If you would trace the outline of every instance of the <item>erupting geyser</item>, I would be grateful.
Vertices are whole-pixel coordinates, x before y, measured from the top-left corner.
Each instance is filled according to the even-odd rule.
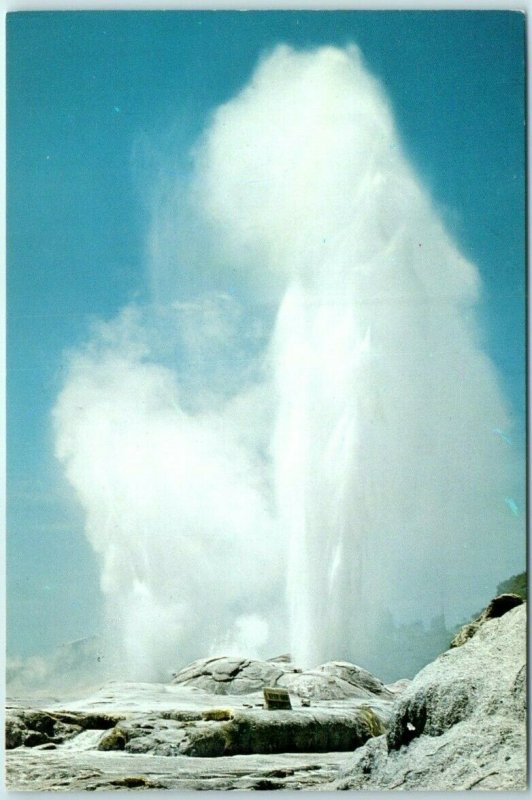
[[[272,655],[272,647],[287,647],[283,630],[275,628],[280,581],[287,579],[291,653],[304,666],[344,657],[378,672],[388,649],[379,632],[385,621],[410,622],[444,613],[450,623],[478,608],[500,580],[523,566],[506,541],[521,524],[504,504],[519,479],[510,446],[496,431],[509,429],[510,421],[493,366],[481,347],[472,311],[480,291],[478,271],[456,249],[402,151],[388,103],[378,83],[367,72],[355,47],[298,53],[281,46],[262,61],[248,87],[218,110],[197,149],[184,218],[214,240],[234,298],[198,297],[194,304],[178,303],[165,337],[180,345],[162,347],[160,314],[125,312],[117,322],[104,326],[88,349],[76,355],[56,410],[58,452],[87,512],[87,532],[103,563],[102,586],[129,653],[143,674],[223,647]],[[253,291],[279,306],[271,336],[242,346],[244,301]],[[212,368],[225,355],[223,382]],[[187,356],[197,372],[187,379]]]

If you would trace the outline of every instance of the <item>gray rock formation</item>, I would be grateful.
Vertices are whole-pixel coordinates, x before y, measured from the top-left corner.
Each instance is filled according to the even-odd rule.
[[[114,727],[121,717],[102,714],[65,712],[61,711],[25,710],[20,709],[14,710],[7,710],[5,725],[5,746],[7,751],[21,746],[32,747],[48,744],[61,744],[77,736],[82,732],[88,730],[103,730]]]
[[[219,695],[209,694],[193,686],[109,682],[93,695],[45,710],[9,708],[6,732],[9,738],[6,762],[8,786],[14,790],[83,790],[129,788],[216,789],[247,789],[314,788],[331,780],[356,746],[384,731],[391,701],[382,697],[369,701],[356,698],[334,701],[313,701],[309,708],[294,698],[292,711],[269,711],[262,708],[262,692],[223,697],[223,706],[218,705]]]
[[[449,790],[482,789],[515,790],[526,788],[526,605],[520,605],[500,617],[486,621],[467,642],[444,653],[421,671],[399,697],[393,708],[387,734],[371,741],[357,751],[352,763],[340,779],[328,788],[351,789],[406,789]]]
[[[450,643],[450,648],[460,646],[473,636],[486,621],[503,616],[506,613],[513,608],[523,603],[523,599],[519,595],[511,593],[507,593],[498,596],[492,600],[489,604],[475,620],[462,626]]]
[[[348,757],[349,753],[291,753],[287,754],[201,758],[182,756],[168,757],[120,752],[103,753],[90,750],[65,753],[58,748],[50,752],[23,748],[11,751],[7,760],[7,781],[11,790],[26,791],[80,791],[138,789],[168,789],[176,791],[207,790],[271,790],[275,789],[316,790],[322,784],[330,782]]]
[[[294,673],[286,673],[279,678],[278,685],[286,688],[300,697],[309,698],[313,700],[342,700],[350,698],[357,698],[371,700],[378,698],[388,701],[392,699],[393,695],[381,681],[367,671],[353,664],[347,662],[333,661],[304,672]]]
[[[48,701],[38,709],[23,703],[9,708],[6,717],[6,775],[10,790],[189,789],[415,789],[438,790],[483,789],[514,790],[526,787],[526,606],[520,605],[500,617],[485,621],[465,643],[444,653],[413,679],[386,686],[363,669],[345,662],[331,662],[303,673],[287,659],[263,662],[246,659],[205,659],[181,671],[172,685],[109,681],[93,694],[64,701]],[[263,686],[285,686],[291,694],[292,711],[263,710]]]
[[[100,739],[98,750],[123,750],[127,752],[169,756],[216,757],[257,754],[347,751],[357,748],[371,737],[385,733],[384,720],[366,705],[342,709],[301,709],[289,711],[241,710],[215,709],[195,715],[188,715],[185,721],[180,714],[168,714],[165,718],[149,715],[124,720]]]
[[[379,698],[389,700],[394,696],[380,680],[367,671],[353,664],[346,662],[330,662],[310,670],[304,671],[291,663],[285,655],[282,659],[264,661],[223,657],[198,660],[174,675],[173,684],[199,688],[214,694],[235,695],[250,694],[261,690],[265,687],[282,687],[301,698],[316,700],[342,700],[350,698],[369,699]]]
[[[224,657],[197,660],[174,675],[172,683],[190,687],[195,687],[213,694],[224,694],[237,695],[248,694],[261,690],[266,686],[275,686],[280,678],[286,673],[294,671],[298,668],[286,661],[263,661],[248,659]]]

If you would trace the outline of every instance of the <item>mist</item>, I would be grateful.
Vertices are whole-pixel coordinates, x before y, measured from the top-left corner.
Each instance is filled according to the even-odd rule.
[[[384,90],[368,72],[356,47],[297,52],[283,45],[263,57],[249,82],[234,99],[216,109],[192,154],[193,171],[175,183],[164,211],[155,201],[146,251],[153,303],[124,309],[115,319],[95,326],[88,344],[70,355],[68,375],[54,410],[56,453],[86,515],[86,534],[99,560],[109,635],[129,672],[139,679],[157,678],[199,656],[230,653],[269,658],[289,649],[295,661],[307,667],[333,659],[347,659],[381,674],[390,667],[383,626],[391,617],[397,626],[443,614],[450,625],[468,616],[490,598],[498,582],[524,566],[523,523],[505,501],[519,493],[522,479],[509,438],[512,420],[493,365],[485,351],[474,313],[482,292],[479,270],[460,253],[405,155]]]

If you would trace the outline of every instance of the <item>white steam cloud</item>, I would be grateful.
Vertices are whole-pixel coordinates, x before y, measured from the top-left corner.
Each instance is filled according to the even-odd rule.
[[[182,184],[174,191],[184,212],[167,239],[168,216],[154,222],[151,253],[164,251],[164,241],[181,242],[180,255],[197,253],[232,294],[197,294],[194,300],[170,297],[166,308],[124,311],[116,321],[100,326],[87,349],[72,356],[69,377],[56,405],[57,452],[86,512],[88,536],[102,563],[102,588],[127,658],[145,678],[218,648],[270,656],[289,641],[293,657],[305,664],[346,657],[378,671],[387,650],[378,629],[388,613],[399,623],[444,612],[452,622],[478,608],[501,579],[521,568],[518,538],[523,527],[504,501],[519,483],[510,446],[496,431],[508,431],[511,422],[492,365],[481,349],[472,312],[480,290],[478,273],[451,241],[401,148],[388,103],[378,83],[367,73],[356,47],[302,53],[281,46],[261,62],[247,88],[217,111],[197,148],[185,204]],[[263,297],[277,304],[276,320],[265,337],[266,313],[256,311]]]
[[[260,415],[265,401],[260,390],[253,387],[233,400],[219,400],[219,410],[197,409],[211,400],[190,391],[196,410],[184,410],[175,373],[167,367],[152,361],[149,340],[156,341],[160,321],[153,316],[141,320],[139,312],[128,308],[113,322],[99,326],[88,349],[71,357],[69,379],[56,405],[57,455],[66,464],[66,473],[86,512],[86,533],[101,562],[101,587],[108,601],[109,625],[115,641],[122,644],[121,662],[133,677],[157,677],[178,664],[197,658],[218,642],[231,644],[237,653],[250,643],[249,606],[268,615],[274,612],[281,592],[269,493],[261,447]],[[193,312],[202,325],[214,308],[211,299],[206,307],[178,309],[172,323],[187,340]],[[259,642],[269,639],[266,616],[258,620]],[[255,429],[245,420],[251,414]],[[188,344],[197,355],[196,343]]]

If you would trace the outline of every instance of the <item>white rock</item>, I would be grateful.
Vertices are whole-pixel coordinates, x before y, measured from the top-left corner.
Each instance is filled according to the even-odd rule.
[[[405,789],[449,790],[482,789],[512,790],[525,789],[526,783],[526,605],[510,610],[503,617],[486,622],[470,640],[460,647],[447,651],[421,671],[394,703],[388,733],[369,742],[357,751],[351,765],[330,788],[353,789]]]

